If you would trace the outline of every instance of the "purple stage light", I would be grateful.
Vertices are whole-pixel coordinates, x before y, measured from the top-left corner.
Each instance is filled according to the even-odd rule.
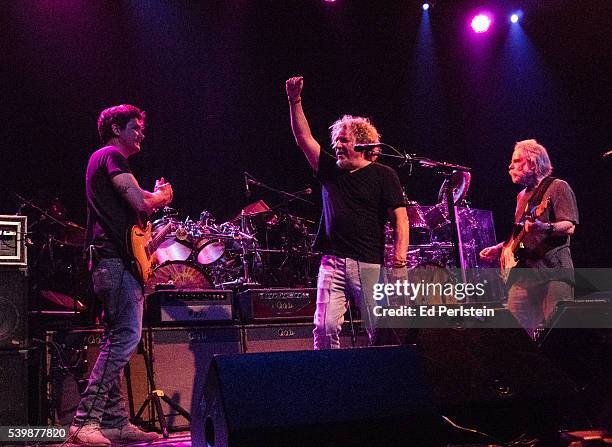
[[[427,11],[430,7],[429,3],[425,3],[422,5],[422,9],[425,11]]]
[[[491,20],[488,16],[483,14],[479,14],[472,19],[471,24],[472,29],[477,33],[482,33],[487,32],[491,24]]]
[[[510,21],[513,23],[517,23],[519,21],[519,17],[518,14],[512,14],[510,18]]]

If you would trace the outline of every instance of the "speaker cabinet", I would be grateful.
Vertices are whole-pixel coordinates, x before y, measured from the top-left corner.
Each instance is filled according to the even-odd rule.
[[[612,376],[609,369],[612,361],[612,303],[604,301],[577,301],[560,303],[548,321],[547,328],[539,340],[540,351],[576,382],[580,391],[581,402],[589,418],[597,427],[612,430]]]
[[[41,375],[42,367],[42,357],[38,349],[31,349],[27,350],[16,350],[0,351],[0,395],[2,399],[2,408],[0,412],[0,426],[15,425],[46,425],[45,421],[41,420],[41,406],[44,393]]]
[[[244,352],[271,352],[305,350],[313,350],[313,336],[312,332],[314,327],[312,323],[288,323],[286,324],[246,325],[243,326]],[[367,331],[362,326],[360,321],[355,321],[353,325],[355,338],[355,344],[353,347],[353,333],[351,326],[348,322],[344,324],[340,336],[341,347],[345,348],[356,347],[364,347],[368,346],[369,342]]]
[[[5,349],[20,349],[22,350],[27,348],[27,310],[26,306],[27,296],[27,281],[24,273],[16,268],[10,267],[0,267],[0,350]]]
[[[420,329],[416,339],[416,347],[427,360],[425,367],[436,405],[443,413],[461,426],[474,427],[499,439],[513,439],[523,433],[528,433],[541,439],[556,435],[560,423],[572,409],[575,399],[575,384],[544,356],[539,353],[535,344],[523,329],[463,328],[445,329]]]
[[[242,353],[241,344],[241,334],[238,326],[210,326],[206,327],[158,328],[153,330],[154,353],[153,362],[155,375],[156,387],[161,390],[174,402],[190,413],[196,425],[201,418],[196,403],[200,400],[204,382],[211,361],[216,354]],[[172,415],[167,420],[169,428],[177,429],[189,426],[189,421],[179,415]]]
[[[98,356],[103,330],[99,329],[64,331],[50,331],[46,332],[48,373],[49,381],[49,422],[54,424],[69,425],[75,413],[82,393],[86,387],[89,376]],[[131,388],[133,396],[133,410],[137,411],[145,400],[148,394],[148,386],[143,355],[137,352],[132,357],[129,364]],[[128,406],[128,389],[125,376],[122,372],[121,389]]]
[[[203,427],[192,426],[192,446],[277,446],[327,446],[418,445],[437,445],[436,436],[440,419],[435,413],[422,370],[423,360],[412,347],[395,347],[259,353],[219,356],[213,360],[206,379],[202,404],[204,423]]]

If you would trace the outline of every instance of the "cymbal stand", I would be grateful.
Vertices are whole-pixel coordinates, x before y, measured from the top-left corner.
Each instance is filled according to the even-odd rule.
[[[172,409],[189,421],[191,424],[191,417],[189,413],[179,405],[174,402],[167,397],[163,390],[157,388],[155,383],[152,354],[153,348],[153,331],[151,325],[148,323],[146,334],[142,341],[143,353],[142,353],[144,360],[150,392],[146,399],[141,406],[134,418],[134,424],[139,425],[142,421],[141,416],[149,404],[152,403],[154,416],[161,427],[163,437],[168,439],[169,435],[168,428],[161,403],[162,399]]]

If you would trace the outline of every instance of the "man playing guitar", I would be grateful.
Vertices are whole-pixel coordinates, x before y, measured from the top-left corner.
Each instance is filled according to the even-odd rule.
[[[113,442],[149,442],[157,438],[157,433],[146,433],[129,423],[124,400],[119,390],[120,373],[137,347],[141,337],[144,298],[141,284],[133,274],[131,268],[132,259],[126,237],[133,225],[139,224],[141,216],[151,214],[155,209],[168,205],[173,199],[172,187],[162,179],[156,181],[153,192],[143,190],[131,172],[128,162],[129,157],[139,152],[144,133],[145,113],[132,105],[119,105],[102,111],[98,120],[98,131],[104,146],[93,153],[89,160],[86,173],[86,190],[88,217],[86,244],[94,292],[103,304],[105,328],[99,354],[76,412],[70,431],[71,441],[79,445],[105,447]]]
[[[507,281],[508,291],[508,308],[527,331],[533,336],[535,329],[551,315],[558,300],[573,300],[573,286],[574,282],[573,267],[570,249],[570,236],[575,232],[575,226],[578,222],[578,212],[574,193],[567,182],[550,177],[553,169],[546,149],[535,140],[531,139],[516,143],[509,168],[509,174],[513,183],[526,186],[518,195],[515,216],[516,228],[509,240],[484,249],[479,253],[482,258],[490,261],[501,258],[502,274]]]

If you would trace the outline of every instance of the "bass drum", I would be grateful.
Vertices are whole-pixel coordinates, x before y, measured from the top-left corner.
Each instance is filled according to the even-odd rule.
[[[408,270],[408,281],[412,284],[423,284],[420,288],[421,292],[417,294],[414,303],[419,305],[452,304],[458,304],[453,292],[452,294],[447,292],[454,291],[454,287],[456,280],[449,270],[439,264],[430,262],[422,262]]]
[[[181,261],[168,261],[155,268],[145,286],[145,294],[150,294],[156,291],[157,286],[173,286],[177,289],[214,289],[214,285],[210,276],[199,266],[193,263]]]

